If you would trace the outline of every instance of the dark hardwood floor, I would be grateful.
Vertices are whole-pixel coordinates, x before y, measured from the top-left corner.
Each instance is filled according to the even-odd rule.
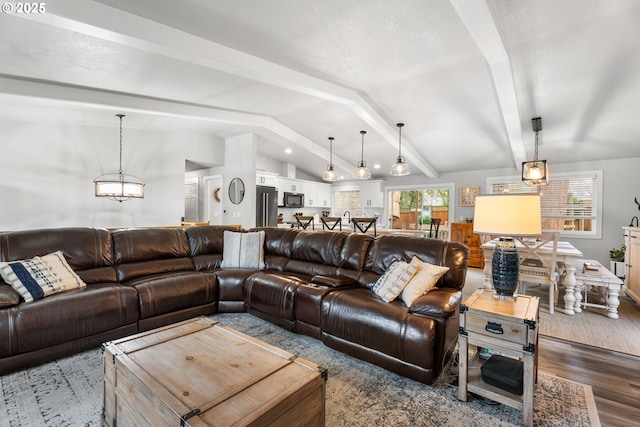
[[[592,389],[602,427],[640,425],[640,357],[632,356],[598,348],[540,336],[539,341],[539,357],[538,366],[541,371],[553,374],[559,377],[590,385]],[[640,337],[620,337],[620,339],[640,339]]]

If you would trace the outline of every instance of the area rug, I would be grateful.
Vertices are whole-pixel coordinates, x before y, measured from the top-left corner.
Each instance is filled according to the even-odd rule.
[[[565,290],[560,288],[559,297],[554,314],[550,314],[548,300],[548,287],[528,287],[527,294],[540,297],[540,335],[615,351],[640,357],[640,331],[640,307],[623,294],[620,298],[619,319],[611,319],[607,317],[604,308],[588,307],[581,312],[571,316],[563,313],[564,302],[562,298]],[[464,299],[471,295],[474,291],[483,287],[483,270],[470,267],[467,274],[467,278],[463,292]],[[595,296],[590,294],[590,301],[594,300]]]
[[[211,318],[313,362],[328,370],[326,410],[326,423],[328,427],[353,426],[522,426],[522,416],[520,411],[471,395],[467,403],[457,400],[457,387],[453,384],[455,376],[444,375],[436,385],[428,386],[394,374],[375,366],[350,357],[326,347],[318,340],[286,331],[276,326],[248,314],[218,314]],[[96,349],[28,370],[0,377],[0,427],[31,426],[100,426],[102,398],[102,382],[101,351]],[[589,386],[545,374],[540,371],[534,399],[534,425],[539,426],[600,426],[592,393]]]

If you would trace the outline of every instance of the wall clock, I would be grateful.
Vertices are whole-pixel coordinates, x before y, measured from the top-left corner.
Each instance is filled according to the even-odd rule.
[[[460,188],[460,206],[475,206],[475,198],[479,193],[479,186],[464,186]]]

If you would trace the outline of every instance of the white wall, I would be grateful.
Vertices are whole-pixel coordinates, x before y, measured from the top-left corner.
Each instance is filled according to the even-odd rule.
[[[247,229],[255,226],[256,222],[256,172],[257,134],[249,133],[226,139],[225,144],[225,172],[223,176],[223,224],[241,224],[243,228]],[[228,191],[231,180],[235,178],[240,178],[244,182],[245,188],[245,196],[241,203],[237,204],[233,204],[229,198]]]
[[[11,230],[70,226],[123,227],[177,225],[184,214],[184,194],[185,158],[197,159],[214,164],[221,164],[220,154],[224,150],[223,141],[216,137],[200,133],[172,132],[127,128],[126,119],[123,125],[123,168],[125,172],[138,176],[146,182],[145,198],[121,203],[94,197],[93,179],[102,173],[117,172],[118,167],[119,125],[116,119],[113,127],[99,127],[19,122],[0,122],[0,139],[2,146],[0,157],[0,230]]]

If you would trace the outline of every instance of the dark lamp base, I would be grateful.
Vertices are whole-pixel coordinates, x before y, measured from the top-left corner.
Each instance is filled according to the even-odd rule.
[[[495,247],[492,259],[492,275],[494,290],[494,294],[498,297],[505,297],[505,299],[513,299],[519,284],[519,255],[513,238],[501,238]]]

